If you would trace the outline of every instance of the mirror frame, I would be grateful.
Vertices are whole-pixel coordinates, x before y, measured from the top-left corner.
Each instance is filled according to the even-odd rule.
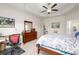
[[[33,23],[30,21],[24,21],[24,31],[26,31],[25,26],[26,23],[30,23],[31,25],[31,30],[33,27]]]

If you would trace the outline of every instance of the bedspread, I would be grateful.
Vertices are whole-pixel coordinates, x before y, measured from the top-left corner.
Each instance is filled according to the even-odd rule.
[[[74,37],[70,37],[66,35],[60,35],[56,34],[50,35],[52,34],[47,34],[39,38],[39,41],[38,39],[37,44],[43,45],[53,48],[61,50],[67,52],[74,54],[79,54],[79,40],[78,40]]]

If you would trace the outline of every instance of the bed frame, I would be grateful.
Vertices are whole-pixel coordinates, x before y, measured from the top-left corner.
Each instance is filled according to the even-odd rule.
[[[38,44],[36,45],[38,49],[37,53],[39,54],[41,49],[43,51],[44,51],[50,54],[51,55],[63,55],[59,53],[48,49],[40,46],[40,44]]]

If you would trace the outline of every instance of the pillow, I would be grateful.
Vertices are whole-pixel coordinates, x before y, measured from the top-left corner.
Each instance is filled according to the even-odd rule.
[[[79,39],[79,32],[76,32],[75,35],[76,38]]]
[[[77,39],[79,39],[79,35],[77,35]]]

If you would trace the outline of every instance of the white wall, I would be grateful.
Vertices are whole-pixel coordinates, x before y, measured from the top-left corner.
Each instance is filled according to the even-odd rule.
[[[70,21],[74,20],[73,23],[75,20],[79,20],[79,9],[76,9],[71,11],[64,15],[52,17],[46,18],[42,18],[41,20],[41,18],[34,15],[28,12],[24,12],[20,10],[15,8],[8,5],[2,4],[0,4],[0,16],[9,17],[11,18],[15,18],[15,28],[0,28],[0,33],[4,33],[2,34],[7,35],[14,33],[22,32],[24,29],[24,20],[31,21],[33,22],[33,27],[37,29],[36,30],[38,33],[38,37],[40,37],[41,36],[43,32],[42,29],[42,25],[45,24],[46,25],[46,29],[47,29],[49,33],[53,33],[54,31],[53,27],[52,29],[51,27],[51,23],[54,22],[60,22],[60,28],[58,29],[54,29],[58,31],[58,33],[63,33],[61,34],[69,33],[68,26],[70,25],[66,23],[68,22],[66,21]],[[15,30],[16,28],[16,32]]]
[[[73,35],[72,29],[73,30],[72,28],[74,25],[79,27],[78,22],[79,24],[79,8],[75,9],[72,9],[74,10],[70,11],[67,13],[60,16],[51,17],[46,19],[46,17],[43,21],[43,24],[45,24],[48,31],[48,33],[53,33],[55,31],[53,30],[58,30],[59,33],[64,34]],[[60,22],[60,28],[58,29],[52,29],[51,27],[51,23],[54,22]],[[70,24],[68,23],[71,22]],[[79,30],[78,29],[78,31],[79,31]]]
[[[38,37],[42,36],[41,35],[41,31],[43,30],[40,29],[41,27],[40,23],[41,25],[40,20],[40,18],[34,15],[27,12],[24,12],[15,8],[8,5],[2,4],[0,4],[0,16],[14,18],[15,20],[15,28],[0,28],[0,33],[4,34],[2,35],[7,35],[15,33],[21,33],[24,29],[24,20],[31,21],[33,22],[33,27],[36,28],[37,34],[38,32]]]
[[[68,34],[70,34],[73,35],[73,26],[77,26],[77,28],[78,30],[77,31],[79,31],[79,8],[76,9],[76,8],[73,10],[67,13],[65,16],[66,17],[66,20],[70,21],[72,23],[70,25],[69,31],[66,32],[69,32]],[[69,27],[67,26],[67,27]],[[68,29],[68,28],[67,29]]]
[[[60,33],[64,34],[66,31],[66,21],[64,16],[55,16],[57,17],[53,17],[46,19],[44,19],[43,24],[45,24],[46,28],[49,34],[50,33],[54,33],[55,30],[59,31],[57,32]],[[55,29],[51,28],[51,24],[55,22],[59,22],[60,24],[60,28],[59,29]],[[64,31],[63,32],[63,30],[64,30]]]

